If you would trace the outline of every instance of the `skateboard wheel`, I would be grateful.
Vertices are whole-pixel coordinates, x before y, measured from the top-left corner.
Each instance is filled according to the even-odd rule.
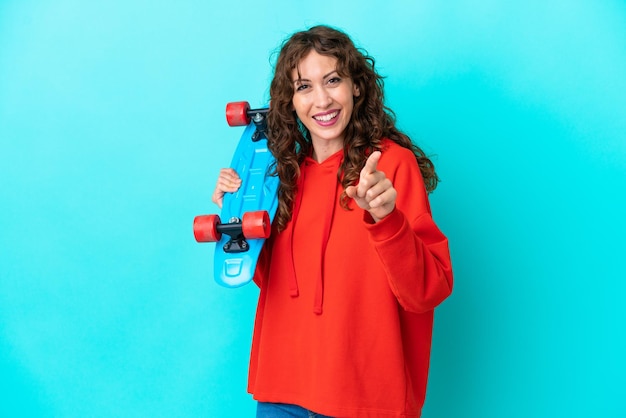
[[[231,126],[245,126],[249,124],[251,120],[247,113],[250,109],[249,103],[245,101],[239,102],[231,102],[226,105],[226,115],[227,123]]]
[[[197,242],[216,242],[220,240],[222,234],[217,231],[217,225],[221,223],[220,217],[217,215],[201,215],[194,218],[193,228],[194,236]]]
[[[269,237],[271,232],[271,225],[268,212],[266,211],[255,211],[253,212],[247,212],[243,214],[242,221],[242,229],[244,237],[250,239],[258,239],[262,238],[264,239]]]

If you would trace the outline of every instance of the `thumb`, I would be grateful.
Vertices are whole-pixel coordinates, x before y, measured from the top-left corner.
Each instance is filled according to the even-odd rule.
[[[356,195],[356,187],[354,186],[349,186],[345,189],[346,195],[350,198],[354,198]]]

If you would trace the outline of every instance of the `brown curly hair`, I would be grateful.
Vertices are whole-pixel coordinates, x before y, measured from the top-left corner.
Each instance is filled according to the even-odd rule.
[[[432,192],[439,181],[432,162],[417,145],[412,142],[408,136],[398,130],[395,125],[395,113],[384,105],[383,79],[375,70],[375,61],[364,50],[358,49],[345,33],[327,26],[314,26],[307,30],[295,33],[282,44],[274,69],[274,76],[270,86],[270,106],[267,118],[268,126],[268,147],[276,158],[274,173],[280,178],[279,204],[274,222],[279,231],[284,229],[291,218],[301,164],[306,156],[311,155],[312,145],[309,132],[298,119],[292,104],[294,89],[292,71],[311,50],[337,59],[337,71],[340,76],[350,78],[361,94],[355,98],[351,120],[344,133],[344,158],[337,176],[344,189],[340,199],[343,208],[348,209],[349,199],[344,191],[346,187],[356,183],[368,155],[375,150],[381,150],[382,138],[387,138],[406,148],[411,149],[415,155],[428,192]]]

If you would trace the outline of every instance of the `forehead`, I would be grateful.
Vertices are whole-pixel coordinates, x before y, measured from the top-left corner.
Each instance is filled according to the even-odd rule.
[[[316,50],[312,50],[304,56],[296,65],[291,74],[293,80],[322,78],[337,69],[337,64],[338,60],[332,56],[319,54]]]

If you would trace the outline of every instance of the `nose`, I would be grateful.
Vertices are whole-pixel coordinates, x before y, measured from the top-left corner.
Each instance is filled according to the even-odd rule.
[[[328,108],[331,104],[333,100],[331,96],[327,90],[322,87],[318,87],[315,92],[315,99],[314,103],[316,107],[323,109]]]

